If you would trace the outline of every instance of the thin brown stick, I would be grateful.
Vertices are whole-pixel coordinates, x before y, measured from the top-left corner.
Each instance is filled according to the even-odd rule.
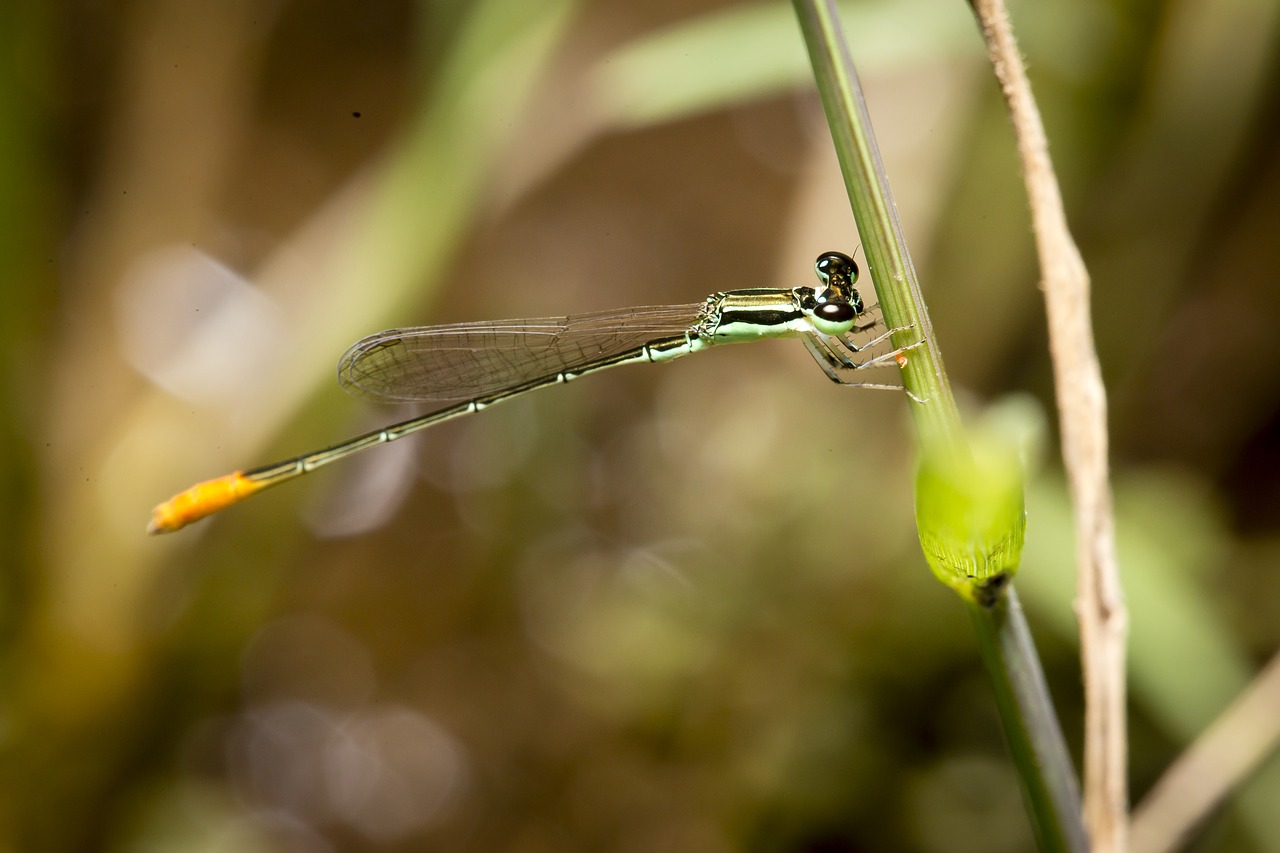
[[[1255,680],[1164,774],[1135,812],[1130,844],[1134,853],[1167,853],[1180,847],[1199,823],[1231,793],[1280,743],[1280,654],[1276,654]]]
[[[1042,124],[1002,0],[972,0],[1012,119],[1023,166],[1042,273],[1064,457],[1074,507],[1078,569],[1076,611],[1080,625],[1085,697],[1084,813],[1094,850],[1118,853],[1127,849],[1127,739],[1125,713],[1125,645],[1128,621],[1118,571],[1109,480],[1105,392],[1093,342],[1089,308],[1089,277],[1068,228]]]

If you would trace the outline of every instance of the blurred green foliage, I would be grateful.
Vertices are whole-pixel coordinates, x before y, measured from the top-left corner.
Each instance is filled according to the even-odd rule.
[[[816,253],[857,244],[813,90],[786,57],[804,55],[787,15],[720,2],[200,3],[66,4],[12,0],[0,12],[0,518],[8,544],[0,568],[0,850],[215,849],[1026,850],[1031,840],[964,612],[930,577],[915,540],[905,402],[894,395],[834,389],[796,345],[743,346],[651,370],[621,370],[505,406],[268,495],[161,542],[143,537],[149,506],[193,480],[321,445],[396,416],[339,396],[329,369],[346,343],[385,326],[692,301],[717,288],[804,284]],[[1277,294],[1276,3],[1098,3],[1024,3],[1014,10],[1074,225],[1093,276],[1099,346],[1110,389],[1119,535],[1133,618],[1133,780],[1137,797],[1280,643]],[[848,33],[953,381],[982,401],[1022,392],[1053,408],[1030,234],[1006,119],[963,2],[844,3]],[[1030,492],[1021,590],[1069,739],[1080,732],[1070,530],[1058,463],[1050,461]],[[1279,851],[1274,760],[1208,829],[1197,850]],[[191,272],[202,255],[253,282],[252,298]]]

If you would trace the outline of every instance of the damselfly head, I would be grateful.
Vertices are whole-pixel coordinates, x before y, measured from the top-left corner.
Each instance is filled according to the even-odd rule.
[[[851,257],[839,252],[832,251],[821,254],[815,264],[815,270],[824,287],[816,296],[819,307],[826,311],[828,315],[817,315],[818,319],[822,319],[831,322],[851,322],[858,315],[864,313],[864,305],[860,295],[854,286],[859,274],[857,265]],[[834,318],[843,317],[847,312],[848,320]],[[848,309],[842,309],[834,306],[845,305]],[[832,308],[824,308],[829,304]]]
[[[838,290],[846,288],[851,290],[858,277],[859,272],[856,264],[851,257],[839,252],[831,251],[819,256],[815,264],[815,269],[818,276],[825,288]]]
[[[817,330],[827,335],[843,335],[849,332],[865,310],[863,300],[853,284],[857,274],[856,267],[848,257],[838,253],[828,253],[819,258],[816,268],[825,288],[820,291],[805,287],[795,289],[801,309],[807,314]]]

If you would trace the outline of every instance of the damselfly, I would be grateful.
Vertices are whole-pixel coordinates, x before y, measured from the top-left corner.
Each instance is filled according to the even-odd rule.
[[[425,401],[448,404],[443,408],[357,437],[328,448],[255,469],[236,472],[192,486],[153,509],[149,533],[171,532],[258,492],[374,446],[389,442],[455,417],[470,414],[544,386],[566,382],[613,366],[635,362],[666,362],[713,346],[770,338],[798,337],[831,380],[847,385],[846,378],[851,371],[893,359],[902,360],[902,349],[860,362],[854,355],[891,337],[891,329],[858,344],[852,335],[869,332],[876,325],[854,285],[859,274],[855,262],[843,253],[826,252],[814,264],[822,288],[732,290],[713,294],[700,303],[623,309],[554,318],[465,323],[389,330],[358,341],[339,360],[339,381],[348,392],[391,401]]]

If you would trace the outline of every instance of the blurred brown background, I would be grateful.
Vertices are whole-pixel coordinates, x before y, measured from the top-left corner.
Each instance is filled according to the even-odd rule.
[[[1020,851],[1033,843],[965,614],[920,559],[911,517],[911,435],[901,395],[834,388],[794,342],[730,348],[656,369],[626,368],[510,403],[313,475],[164,540],[143,535],[149,507],[192,482],[324,445],[410,414],[343,397],[331,368],[347,344],[382,327],[696,301],[714,289],[811,284],[814,256],[858,243],[795,26],[786,4],[540,0],[59,3],[11,0],[0,6],[0,604],[0,850]],[[1096,335],[1111,397],[1121,551],[1132,610],[1132,777],[1136,799],[1280,644],[1280,289],[1280,211],[1275,2],[1057,2],[1013,8],[1074,226],[1094,279]],[[1078,747],[1080,693],[1071,609],[1072,565],[1035,261],[1008,125],[964,2],[845,3],[845,24],[950,372],[974,413],[994,402],[1045,425],[1043,466],[1031,488],[1022,590],[1068,738]],[[1195,850],[1280,851],[1280,766],[1274,760],[1206,830]]]

